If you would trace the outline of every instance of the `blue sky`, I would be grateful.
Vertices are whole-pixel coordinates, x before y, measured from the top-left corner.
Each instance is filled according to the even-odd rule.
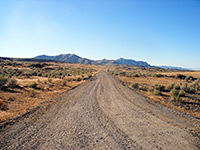
[[[121,57],[139,60],[143,60],[153,65],[169,65],[190,68],[200,68],[200,0],[97,0],[33,0],[0,0],[0,56],[9,57],[32,57],[43,54],[52,55],[71,53],[91,59],[116,59]]]

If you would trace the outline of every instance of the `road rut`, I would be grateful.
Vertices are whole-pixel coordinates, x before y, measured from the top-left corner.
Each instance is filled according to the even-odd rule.
[[[199,133],[200,129],[200,121],[198,120],[156,103],[138,94],[124,85],[117,79],[103,71],[101,71],[89,81],[70,91],[69,91],[40,115],[33,115],[21,120],[9,128],[0,132],[0,149],[39,149],[43,150],[50,149],[119,149],[181,149],[193,150],[200,149]]]

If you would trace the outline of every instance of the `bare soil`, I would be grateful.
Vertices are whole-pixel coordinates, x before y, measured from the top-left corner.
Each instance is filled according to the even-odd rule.
[[[0,149],[68,149],[141,149],[167,149],[194,150],[200,149],[200,120],[194,118],[164,106],[137,93],[125,86],[117,79],[101,70],[97,75],[87,82],[82,84],[76,88],[68,91],[63,95],[55,100],[56,102],[51,105],[44,111],[40,110],[22,119],[10,127],[2,130],[0,134]]]

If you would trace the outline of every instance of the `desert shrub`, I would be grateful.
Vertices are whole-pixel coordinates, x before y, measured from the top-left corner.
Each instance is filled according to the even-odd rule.
[[[186,77],[186,76],[182,74],[178,74],[177,73],[176,78],[181,79],[185,79]]]
[[[185,92],[189,92],[190,90],[190,88],[189,88],[187,83],[184,83],[181,87],[181,89],[185,91]]]
[[[35,97],[36,94],[34,89],[33,88],[30,92],[30,96],[33,97]]]
[[[154,77],[164,77],[164,75],[160,74],[154,74]]]
[[[48,78],[48,82],[51,83],[52,81],[52,79],[50,78]]]
[[[199,80],[197,80],[195,81],[189,86],[195,88],[195,90],[198,90],[200,86],[199,84]]]
[[[179,90],[181,89],[179,84],[176,84],[174,87],[174,89]]]
[[[159,84],[155,84],[154,83],[153,88],[159,91],[164,91],[165,87],[165,86]]]
[[[59,80],[55,81],[55,85],[59,86],[57,85],[59,85],[59,81],[57,81]]]
[[[26,77],[27,78],[28,78],[32,75],[30,71],[29,70],[25,70],[27,71],[24,71],[22,75]]]
[[[170,92],[170,97],[175,101],[177,96],[179,96],[179,90],[173,89],[171,89]]]
[[[76,77],[76,81],[81,81],[81,78],[79,76],[77,79]]]
[[[126,73],[125,72],[121,72],[118,74],[125,76]]]
[[[146,85],[142,85],[140,89],[143,91],[147,91],[148,89]]]
[[[4,101],[0,99],[0,110],[5,110],[6,108],[5,102]]]
[[[64,79],[65,77],[65,75],[60,76],[60,79]]]
[[[181,97],[185,96],[185,94],[184,90],[181,89],[179,92],[179,96]]]
[[[197,85],[196,90],[199,91],[200,89],[200,79],[199,79],[196,81]]]
[[[181,97],[178,95],[175,100],[177,103],[181,103],[182,101]]]
[[[11,88],[13,88],[17,86],[17,80],[13,78],[10,78],[8,81],[7,86]]]
[[[62,80],[62,85],[65,86],[67,81],[66,80]]]
[[[190,76],[188,76],[184,79],[187,81],[191,80],[190,79]]]
[[[162,92],[160,90],[154,89],[152,93],[155,95],[157,95],[157,96],[162,94]]]
[[[151,85],[148,89],[149,92],[153,92],[154,90],[154,89]]]
[[[0,89],[8,82],[8,78],[6,77],[0,77]]]
[[[185,92],[190,93],[195,93],[196,91],[196,90],[195,86],[191,85],[189,88],[187,83],[186,83],[180,88],[183,89]]]
[[[81,76],[82,77],[84,77],[83,73]]]
[[[141,75],[137,74],[133,74],[132,77],[139,77]]]
[[[194,80],[193,76],[188,76],[184,79],[188,82]]]
[[[174,88],[175,84],[176,83],[171,83],[166,86],[166,90],[170,91],[170,90]]]
[[[47,80],[44,80],[44,84],[47,84]]]
[[[195,94],[196,90],[193,86],[192,89],[191,87],[189,93]]]
[[[133,84],[132,82],[131,87],[137,89],[139,86],[140,85],[136,82],[134,83]]]
[[[42,76],[42,72],[37,72],[37,76]]]
[[[33,82],[28,85],[30,88],[34,88],[34,90],[37,86],[37,83],[35,82]]]

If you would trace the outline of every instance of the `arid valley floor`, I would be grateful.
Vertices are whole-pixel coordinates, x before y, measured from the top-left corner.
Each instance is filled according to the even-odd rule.
[[[194,71],[183,71],[154,68],[145,68],[121,66],[102,66],[59,63],[18,62],[2,61],[1,66],[0,116],[1,122],[0,145],[0,149],[187,149],[200,149],[200,90],[200,72]]]

